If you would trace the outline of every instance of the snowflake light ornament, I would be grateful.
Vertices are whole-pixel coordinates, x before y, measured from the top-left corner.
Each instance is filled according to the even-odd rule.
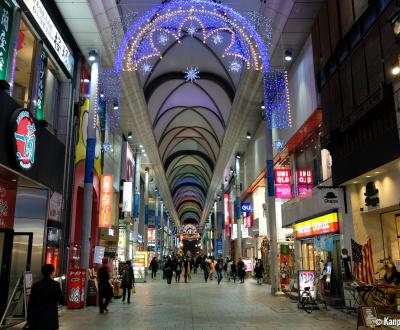
[[[169,38],[167,34],[164,33],[160,34],[160,35],[158,39],[158,43],[162,45],[162,46],[166,46],[169,40]]]
[[[236,60],[235,60],[231,62],[229,66],[230,71],[236,73],[240,72],[242,68],[242,64]]]
[[[199,74],[200,72],[198,67],[188,67],[185,72],[185,77],[186,81],[193,83],[198,79],[200,78]]]
[[[192,25],[191,24],[187,30],[188,34],[193,37],[195,34],[197,30],[195,26]]]
[[[223,38],[221,34],[218,33],[216,34],[212,37],[213,41],[214,44],[217,45],[221,44],[223,42]]]
[[[152,70],[152,66],[147,62],[143,63],[143,64],[141,68],[141,71],[145,74],[150,73]]]

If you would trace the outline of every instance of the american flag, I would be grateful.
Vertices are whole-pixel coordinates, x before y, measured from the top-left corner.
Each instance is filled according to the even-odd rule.
[[[365,283],[370,284],[375,282],[374,275],[374,269],[373,264],[371,243],[371,239],[368,239],[362,246],[352,239],[351,238],[352,253],[353,261],[353,273],[356,279]]]

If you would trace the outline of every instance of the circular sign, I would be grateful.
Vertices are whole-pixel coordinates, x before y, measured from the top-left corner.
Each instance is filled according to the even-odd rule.
[[[19,167],[24,170],[28,170],[32,168],[35,162],[36,144],[36,129],[33,118],[28,110],[23,109],[16,113],[17,114],[14,121],[13,138],[15,154],[16,160]]]

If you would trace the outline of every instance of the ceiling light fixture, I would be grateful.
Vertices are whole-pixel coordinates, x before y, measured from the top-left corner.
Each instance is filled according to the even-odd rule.
[[[128,139],[132,139],[132,132],[128,132]]]
[[[148,173],[149,172],[149,168],[145,168],[145,173]]]
[[[252,137],[249,131],[248,133],[247,131],[246,135],[246,139],[249,139],[249,141]]]
[[[400,68],[397,64],[396,66],[394,66],[391,70],[392,75],[396,76],[400,74]]]
[[[239,153],[236,154],[236,159],[240,159],[241,157]]]
[[[286,50],[285,53],[285,58],[284,56],[285,61],[289,62],[292,61],[293,57],[292,59],[292,52],[290,50]]]
[[[93,62],[94,61],[96,60],[97,55],[97,51],[95,50],[90,50],[89,53],[89,58],[88,56],[89,61]]]

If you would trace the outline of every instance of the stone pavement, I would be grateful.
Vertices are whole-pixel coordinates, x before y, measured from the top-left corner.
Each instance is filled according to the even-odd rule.
[[[282,296],[276,297],[269,295],[269,289],[267,285],[258,286],[253,279],[247,279],[244,284],[223,281],[219,287],[215,279],[205,284],[200,275],[195,275],[190,283],[174,283],[170,286],[164,281],[158,280],[136,285],[137,293],[133,295],[131,304],[122,303],[121,299],[116,299],[110,304],[108,313],[100,314],[97,307],[89,307],[83,310],[63,310],[60,320],[60,330],[95,330],[110,329],[114,330],[133,329],[192,329],[217,330],[215,329],[244,330],[268,329],[275,330],[291,329],[299,330],[324,329],[322,330],[356,329],[356,318],[334,310],[322,311],[314,311],[311,315],[297,309],[297,304]]]

